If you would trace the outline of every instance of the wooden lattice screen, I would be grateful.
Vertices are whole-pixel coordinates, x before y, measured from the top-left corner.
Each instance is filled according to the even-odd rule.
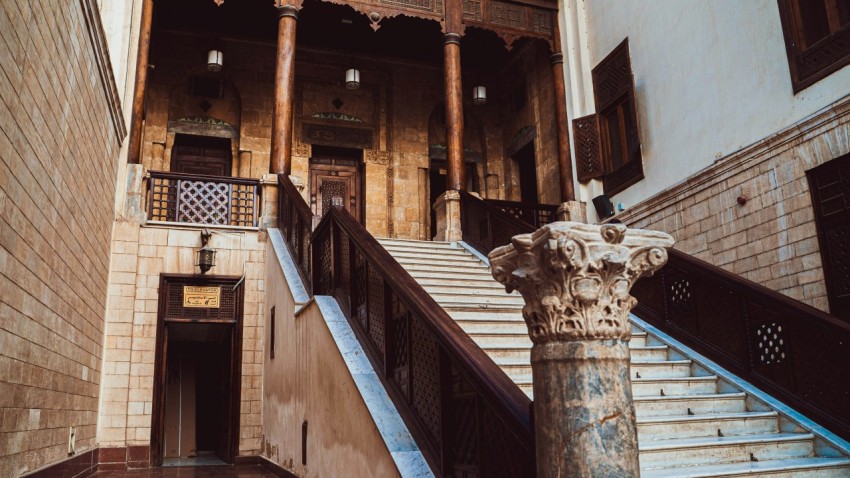
[[[239,279],[209,278],[187,277],[172,277],[164,276],[159,299],[164,300],[163,315],[164,320],[199,320],[236,321],[242,299],[242,285],[236,287]],[[220,287],[220,299],[218,308],[202,308],[184,307],[184,286]]]

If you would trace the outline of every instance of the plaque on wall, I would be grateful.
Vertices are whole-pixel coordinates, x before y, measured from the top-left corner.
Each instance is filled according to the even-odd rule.
[[[219,308],[220,304],[221,288],[217,286],[207,287],[185,285],[183,293],[183,307],[188,308]]]
[[[373,149],[373,131],[370,129],[345,127],[341,126],[304,123],[302,133],[302,143],[329,146],[346,147],[358,149]]]

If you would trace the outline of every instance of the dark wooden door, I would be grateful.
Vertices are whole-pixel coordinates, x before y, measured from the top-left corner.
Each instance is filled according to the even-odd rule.
[[[324,216],[331,206],[344,206],[358,221],[362,222],[362,198],[360,174],[357,161],[352,159],[328,158],[310,158],[310,203],[313,214],[319,216]]]
[[[203,175],[230,177],[232,169],[231,146],[230,139],[178,134],[172,149],[171,171],[174,172]]]
[[[850,155],[844,155],[811,170],[807,173],[811,190],[827,289],[831,313],[850,322]]]
[[[518,151],[512,158],[518,162],[519,170],[520,188],[521,202],[538,204],[538,195],[536,167],[534,144],[532,141]]]

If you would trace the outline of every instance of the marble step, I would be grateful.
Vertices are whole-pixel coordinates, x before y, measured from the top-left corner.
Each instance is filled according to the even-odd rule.
[[[521,313],[524,303],[520,302],[499,304],[485,303],[474,301],[438,301],[439,305],[443,307],[451,315],[451,310],[459,310],[475,312],[492,311],[511,311],[515,313]]]
[[[637,397],[658,396],[656,397],[669,396],[696,395],[717,393],[717,386],[718,380],[717,376],[710,375],[708,376],[673,378],[648,378],[632,379],[632,391],[633,397]]]
[[[522,335],[528,336],[528,328],[524,321],[510,320],[490,320],[490,317],[484,317],[480,320],[454,319],[468,335],[473,336],[480,334],[499,334]]]
[[[441,306],[448,307],[479,308],[483,306],[505,306],[510,308],[523,307],[524,303],[520,297],[504,295],[499,296],[495,295],[487,295],[473,296],[451,293],[453,294],[430,294]]]
[[[500,344],[498,340],[492,339],[495,343],[485,345],[477,341],[476,337],[486,337],[485,341],[500,334],[475,333],[469,335],[487,353],[498,362],[501,359],[506,359],[518,362],[530,363],[530,353],[531,343],[529,339],[514,343],[506,343]],[[660,348],[650,347],[630,347],[632,354],[632,364],[636,361],[641,362],[647,362],[658,355]],[[665,346],[663,359],[666,359],[666,348]],[[640,340],[646,340],[645,334]],[[454,314],[450,314],[454,319]],[[643,354],[647,351],[647,355]]]
[[[481,348],[485,349],[495,347],[526,348],[530,350],[532,343],[527,333],[514,334],[502,333],[478,333],[470,336]]]
[[[419,283],[427,292],[434,294],[450,294],[454,293],[469,296],[472,300],[477,296],[487,295],[507,297],[513,297],[519,300],[523,300],[519,293],[506,294],[503,288],[498,288],[483,286],[476,284],[452,284],[448,285],[444,284],[440,285],[425,284]]]
[[[423,255],[423,257],[411,257],[407,255],[393,254],[394,258],[401,264],[406,267],[412,265],[417,265],[455,267],[459,265],[471,265],[487,267],[479,260],[473,256],[465,255],[442,256],[442,252],[440,257],[435,257],[435,255]]]
[[[778,433],[778,413],[774,411],[767,412],[753,412],[684,416],[658,417],[644,417],[637,420],[639,439],[642,443],[647,443],[657,440],[664,440],[705,437],[732,436]]]
[[[664,396],[644,396],[634,397],[634,401],[637,418],[671,416],[681,416],[729,413],[742,413],[746,411],[746,394],[742,392],[735,393],[720,393],[696,395]]]
[[[398,261],[402,262],[408,259],[429,259],[434,261],[445,260],[452,260],[461,258],[473,260],[481,261],[464,249],[440,248],[434,249],[403,247],[392,246],[384,248]]]
[[[506,309],[504,310],[493,310],[481,311],[477,310],[469,311],[464,311],[460,310],[454,311],[447,311],[452,318],[457,321],[462,321],[471,323],[488,322],[494,322],[503,323],[507,322],[514,323],[524,323],[520,312],[513,309]]]
[[[451,276],[442,279],[423,277],[416,278],[419,284],[426,288],[431,287],[452,287],[475,288],[498,291],[505,294],[504,286],[493,280],[491,276],[477,280],[470,280],[462,276]]]
[[[446,262],[432,263],[401,263],[404,268],[409,271],[428,273],[433,273],[437,272],[450,273],[455,276],[457,276],[471,272],[475,273],[486,274],[491,277],[490,268],[480,262],[467,262],[459,261],[452,263]]]
[[[669,349],[666,345],[647,346],[645,345],[646,339],[646,334],[641,335],[642,344],[638,345],[641,340],[637,338],[637,341],[635,334],[629,344],[630,352],[632,361],[660,361],[667,360]]]
[[[386,248],[397,247],[404,247],[428,249],[446,249],[461,250],[461,248],[457,246],[453,246],[451,242],[439,241],[415,240],[407,239],[377,238],[377,241]]]
[[[779,459],[808,457],[813,455],[813,435],[802,433],[772,433],[763,435],[701,438],[659,441],[639,444],[640,465],[642,469],[683,467],[712,464],[758,461]]]
[[[732,463],[705,465],[681,468],[641,470],[641,478],[699,478],[720,477],[735,478],[739,477],[753,478],[757,477],[774,478],[847,478],[850,474],[850,459],[842,458],[803,457],[799,458],[740,463]]]
[[[643,363],[632,363],[631,366],[632,375],[638,373],[645,378],[681,378],[690,376],[690,361],[686,360],[684,361],[678,361],[654,363],[655,362]],[[524,364],[520,363],[504,362],[502,363],[496,362],[506,373],[509,377],[517,383],[531,383],[532,379],[532,372],[530,363]]]
[[[488,268],[470,268],[461,272],[451,268],[436,270],[423,269],[418,267],[404,268],[412,277],[418,281],[421,279],[457,279],[462,277],[465,280],[481,280],[491,282],[495,282]]]

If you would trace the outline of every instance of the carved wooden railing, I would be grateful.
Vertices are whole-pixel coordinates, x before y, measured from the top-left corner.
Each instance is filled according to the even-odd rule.
[[[258,179],[209,176],[170,172],[150,171],[147,194],[148,219],[153,221],[173,222],[225,226],[258,227],[260,187]]]
[[[537,229],[556,220],[557,205],[552,205],[528,203],[501,200],[483,199],[484,203],[493,207],[504,213],[530,225]]]
[[[634,286],[631,294],[640,301],[634,313],[659,328],[843,437],[850,439],[850,324],[753,282],[676,250],[670,250],[669,263],[652,277],[643,279]]]
[[[533,435],[530,419],[530,401],[510,379],[460,328],[433,299],[345,209],[334,206],[312,234],[312,276],[314,293],[334,296],[347,317],[398,408],[405,418],[427,459],[438,476],[513,477],[533,477],[535,473]]]
[[[482,200],[464,191],[460,191],[461,201],[461,226],[463,240],[483,254],[487,254],[495,248],[510,243],[512,236],[532,232],[555,219],[555,213],[557,206],[524,204],[515,202]],[[526,217],[537,223],[524,221],[520,217]],[[543,222],[547,217],[549,221]]]
[[[310,260],[310,243],[312,231],[313,215],[309,207],[287,175],[279,174],[278,179],[279,184],[278,225],[297,267],[302,280],[309,293],[311,289]]]

